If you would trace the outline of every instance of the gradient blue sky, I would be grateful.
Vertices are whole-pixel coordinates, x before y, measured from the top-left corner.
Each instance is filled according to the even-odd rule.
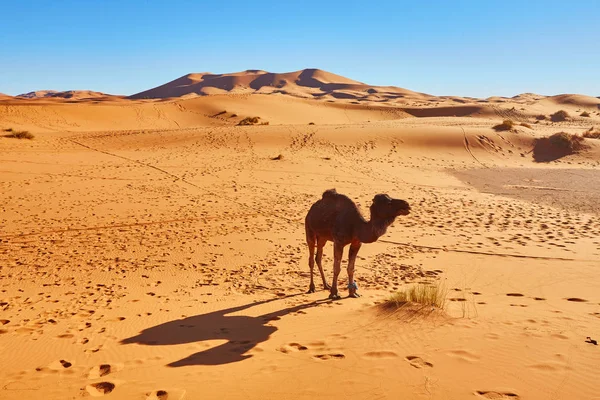
[[[285,72],[308,68],[319,68],[374,85],[393,85],[437,95],[459,95],[481,97],[496,95],[510,96],[525,92],[545,94],[578,93],[600,96],[600,0],[558,1],[491,1],[312,1],[190,1],[114,0],[6,1],[1,3],[0,54],[0,91],[12,95],[39,89],[87,89],[116,94],[132,94],[164,83],[191,72],[230,72],[251,69]]]

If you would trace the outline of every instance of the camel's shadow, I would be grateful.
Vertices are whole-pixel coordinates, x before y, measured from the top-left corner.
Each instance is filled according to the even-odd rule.
[[[323,300],[302,304],[254,317],[249,316],[227,315],[253,307],[296,296],[292,295],[284,298],[278,298],[256,302],[231,308],[171,321],[145,329],[138,335],[122,340],[120,344],[171,345],[200,342],[211,340],[228,340],[224,344],[193,354],[183,359],[168,364],[168,366],[177,367],[192,365],[218,365],[241,361],[253,356],[245,353],[260,343],[265,341],[278,329],[266,323],[291,313],[317,306],[329,301]]]

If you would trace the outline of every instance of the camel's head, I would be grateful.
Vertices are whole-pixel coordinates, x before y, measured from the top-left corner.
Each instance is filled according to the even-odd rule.
[[[390,218],[394,218],[401,215],[408,215],[410,212],[410,205],[406,201],[398,199],[394,199],[386,194],[376,194],[373,199],[372,205],[370,206],[371,216],[374,216],[387,219]]]

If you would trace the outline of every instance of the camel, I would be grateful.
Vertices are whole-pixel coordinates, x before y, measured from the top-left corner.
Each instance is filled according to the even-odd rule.
[[[341,263],[344,247],[350,243],[347,271],[348,281],[349,297],[355,298],[359,297],[354,276],[355,261],[359,250],[363,243],[373,243],[386,232],[397,216],[410,214],[410,206],[406,201],[392,198],[386,194],[378,194],[374,196],[370,209],[371,219],[367,222],[353,201],[345,195],[337,193],[335,189],[331,189],[324,192],[321,199],[314,203],[308,212],[305,219],[306,240],[309,250],[310,284],[308,293],[315,293],[315,286],[313,278],[314,264],[317,263],[325,289],[330,289],[330,299],[340,299],[337,282],[341,269]],[[332,286],[328,285],[324,275],[321,261],[324,247],[327,241],[332,241],[334,245],[334,273]]]

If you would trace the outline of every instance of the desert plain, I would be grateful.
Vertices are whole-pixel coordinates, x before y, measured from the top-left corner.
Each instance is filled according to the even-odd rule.
[[[394,87],[369,86],[319,69],[278,74],[255,70],[231,74],[194,73],[129,97],[88,91],[34,92],[18,97],[0,96],[0,399],[70,399],[92,397],[118,399],[302,399],[332,398],[373,399],[600,399],[600,348],[591,341],[600,337],[600,139],[588,135],[577,152],[535,160],[533,149],[540,139],[561,132],[581,136],[600,127],[600,98],[578,94],[542,95],[527,93],[512,97],[472,98],[430,95]],[[331,300],[316,276],[317,291],[308,295],[309,275],[304,219],[309,207],[331,187],[355,200],[368,220],[372,196],[382,192],[411,204],[411,214],[398,217],[378,241],[360,248],[355,272],[361,298],[346,298],[346,248],[340,281],[342,300]],[[384,307],[391,295],[414,285],[436,285],[444,289],[445,307]],[[332,243],[325,247],[323,262],[327,279],[332,280]],[[24,130],[34,135],[33,139],[9,137]],[[564,120],[552,120],[557,111],[566,111]],[[509,119],[511,127],[493,129]]]

